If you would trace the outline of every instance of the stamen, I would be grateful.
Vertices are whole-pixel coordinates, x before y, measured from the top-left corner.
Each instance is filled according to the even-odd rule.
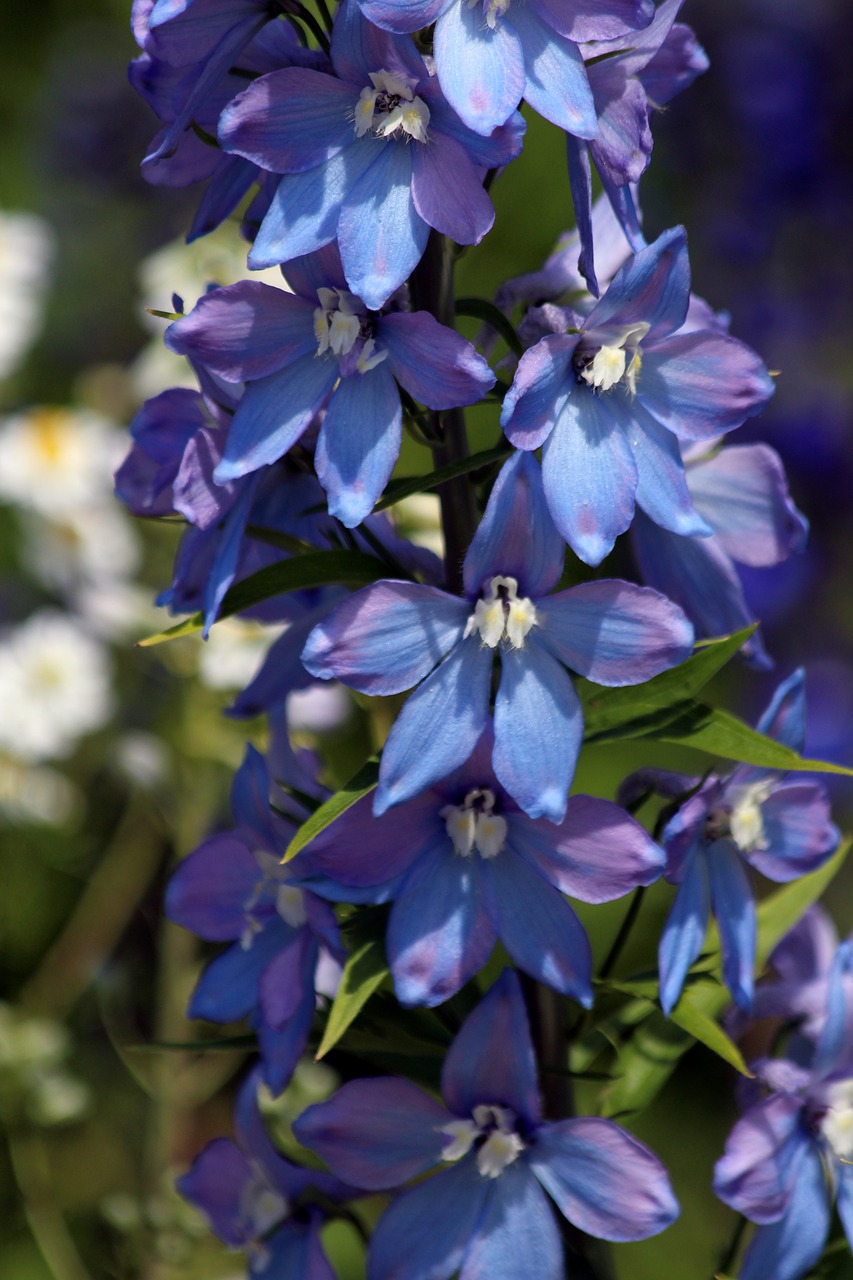
[[[493,792],[487,788],[470,791],[462,806],[447,805],[439,813],[444,818],[447,832],[450,837],[457,855],[468,858],[476,851],[484,858],[489,859],[496,857],[504,847],[507,834],[507,825],[505,819],[494,813],[495,799]]]
[[[458,1161],[479,1144],[476,1157],[477,1168],[482,1177],[495,1179],[511,1164],[516,1160],[526,1146],[516,1130],[516,1115],[508,1108],[492,1105],[477,1105],[473,1111],[473,1119],[452,1121],[438,1130],[452,1140],[442,1149],[442,1158],[447,1161]]]
[[[414,94],[415,83],[385,70],[369,73],[373,88],[365,87],[361,92],[355,111],[355,134],[360,137],[371,131],[378,137],[390,137],[398,130],[420,142],[426,142],[430,111],[423,99]]]
[[[521,649],[528,634],[538,621],[536,609],[532,601],[526,597],[519,597],[517,579],[496,575],[489,584],[489,596],[476,601],[473,613],[468,618],[463,638],[478,632],[483,643],[493,649],[505,638],[513,649]]]

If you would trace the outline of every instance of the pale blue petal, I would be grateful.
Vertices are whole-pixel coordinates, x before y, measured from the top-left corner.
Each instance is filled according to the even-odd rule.
[[[680,997],[685,977],[691,965],[700,953],[704,940],[710,912],[710,891],[707,865],[703,854],[697,853],[686,863],[682,879],[661,936],[658,954],[660,977],[660,1000],[664,1013],[668,1016]]]
[[[399,391],[392,375],[384,363],[363,374],[357,372],[343,378],[331,397],[321,428],[315,452],[315,465],[318,477],[328,495],[329,512],[349,528],[355,527],[369,515],[387,483],[399,454],[402,429],[402,418]]]
[[[487,1198],[493,1184],[477,1171],[472,1155],[405,1193],[395,1200],[380,1219],[371,1239],[367,1261],[367,1280],[445,1280],[456,1273],[480,1221]]]
[[[565,1276],[562,1245],[553,1212],[541,1188],[522,1157],[503,1171],[494,1182],[461,1269],[459,1280],[562,1280]]]
[[[598,128],[595,104],[580,51],[575,43],[560,36],[542,21],[533,6],[520,4],[512,8],[512,19],[523,46],[526,81],[523,98],[542,116],[573,135],[585,139],[595,138]]]
[[[495,128],[507,121],[522,98],[526,79],[521,43],[511,22],[505,18],[492,29],[485,22],[481,4],[470,5],[464,1],[452,4],[437,22],[434,40],[434,53],[439,82],[447,100],[469,127],[484,136],[489,136]]]
[[[494,575],[513,576],[519,584],[519,595],[537,597],[545,594],[555,586],[562,572],[564,560],[564,545],[549,513],[545,499],[539,466],[532,454],[516,451],[502,468],[493,486],[486,509],[466,555],[463,568],[464,590],[472,598],[485,590]]]
[[[723,962],[723,978],[736,1003],[747,1011],[751,1007],[754,984],[753,974],[756,934],[755,906],[748,875],[739,854],[728,839],[715,841],[708,849],[706,857],[714,915],[718,924]]]

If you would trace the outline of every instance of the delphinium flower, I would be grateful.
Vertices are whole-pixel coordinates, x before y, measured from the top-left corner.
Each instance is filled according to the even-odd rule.
[[[383,0],[358,0],[361,10],[371,22],[395,32],[411,32],[434,25],[433,45],[436,73],[444,95],[468,127],[487,136],[507,121],[523,97],[538,113],[561,128],[586,139],[596,136],[598,121],[578,42],[609,40],[649,25],[654,15],[653,0],[608,0],[592,5],[583,0],[559,4],[547,0],[513,3],[509,0]]]
[[[801,1280],[820,1258],[829,1232],[833,1199],[849,1244],[853,1249],[853,1057],[850,1046],[849,988],[844,985],[851,971],[851,946],[847,941],[838,948],[827,980],[825,1025],[808,1063],[784,1059],[768,1059],[751,1064],[760,1084],[770,1092],[749,1106],[728,1137],[725,1151],[715,1168],[714,1191],[726,1203],[759,1225],[738,1271],[739,1280]]]
[[[224,1024],[248,1016],[259,1038],[264,1082],[276,1093],[284,1089],[307,1042],[318,992],[333,994],[344,954],[333,912],[327,903],[292,883],[300,864],[280,864],[290,835],[305,814],[280,792],[275,813],[269,803],[271,780],[265,760],[250,746],[231,790],[236,829],[209,838],[180,864],[170,881],[166,897],[166,914],[206,940],[232,944],[206,966],[192,995],[188,1015]],[[286,780],[294,761],[277,760],[276,778]],[[295,785],[302,791],[310,785],[299,772]]]
[[[281,174],[249,257],[250,267],[275,265],[314,251],[338,238],[348,289],[373,310],[380,308],[416,267],[424,251],[431,227],[460,244],[478,243],[494,222],[494,208],[482,185],[485,171],[509,163],[520,151],[524,123],[519,115],[485,139],[466,127],[449,106],[411,38],[382,31],[365,21],[354,0],[344,0],[336,13],[330,48],[335,75],[294,67],[259,78],[224,110],[218,135],[224,150],[241,155],[273,174]]]
[[[285,269],[293,294],[251,280],[208,292],[190,314],[169,327],[165,343],[230,384],[245,384],[214,479],[221,485],[275,461],[299,440],[321,409],[326,407],[315,450],[315,470],[329,497],[329,512],[351,528],[368,516],[386,483],[399,453],[402,418],[399,386],[436,411],[477,402],[495,383],[494,375],[470,343],[423,311],[374,311],[348,290],[336,247],[330,246],[313,255],[290,262]]]
[[[561,824],[528,818],[499,783],[491,767],[492,733],[487,728],[469,761],[447,778],[377,820],[372,814],[371,797],[366,795],[314,839],[303,854],[308,866],[337,882],[330,887],[310,877],[304,882],[317,892],[348,901],[393,901],[385,945],[398,999],[404,1004],[437,1004],[449,998],[485,964],[498,938],[515,964],[531,976],[588,1006],[591,1001],[591,954],[584,930],[562,893],[590,902],[609,901],[657,879],[663,870],[664,855],[644,830],[617,805],[587,796],[572,796]]]
[[[687,487],[694,507],[713,532],[707,537],[672,534],[637,511],[629,535],[643,580],[669,596],[685,610],[702,637],[724,634],[746,627],[754,620],[736,567],[737,563],[758,569],[778,564],[804,548],[809,525],[791,499],[783,465],[777,453],[764,443],[710,449],[695,445],[683,450]],[[752,665],[763,669],[773,665],[758,633],[744,645],[743,654]]]
[[[505,399],[500,421],[512,443],[528,451],[543,447],[543,482],[549,509],[560,533],[584,562],[598,565],[631,521],[636,502],[653,521],[681,535],[711,532],[694,507],[686,485],[678,441],[709,441],[732,429],[764,407],[774,386],[761,361],[747,346],[715,328],[678,333],[688,315],[690,276],[684,229],[674,227],[628,261],[587,316],[567,314],[564,333],[545,337],[523,355],[511,388]]]
[[[237,1142],[229,1138],[214,1139],[197,1155],[188,1171],[176,1180],[179,1193],[205,1214],[214,1233],[231,1249],[246,1252],[250,1276],[279,1280],[336,1280],[322,1245],[319,1231],[336,1207],[359,1192],[328,1173],[295,1165],[276,1150],[267,1134],[257,1101],[260,1073],[253,1069],[241,1087],[236,1104],[234,1118]]]
[[[374,806],[376,814],[421,792],[465,762],[489,722],[494,657],[500,657],[501,675],[495,699],[493,769],[502,786],[530,817],[562,820],[583,732],[582,709],[566,667],[602,685],[638,684],[689,656],[693,630],[681,611],[658,593],[620,581],[601,580],[549,595],[561,576],[565,547],[547,511],[538,464],[529,454],[516,452],[502,469],[463,565],[464,598],[431,587],[391,580],[378,582],[353,594],[312,631],[302,657],[308,671],[321,678],[333,678],[370,695],[400,692],[422,681],[397,718],[384,748]]]
[[[329,1101],[308,1108],[293,1126],[299,1142],[323,1157],[336,1175],[371,1190],[393,1189],[433,1168],[440,1172],[397,1197],[377,1224],[368,1251],[368,1280],[447,1280],[458,1272],[461,1280],[487,1275],[494,1280],[561,1280],[565,1273],[559,1233],[547,1196],[571,1223],[589,1236],[622,1241],[644,1239],[667,1228],[679,1213],[664,1167],[648,1149],[613,1122],[589,1117],[549,1122],[542,1118],[535,1057],[518,977],[507,969],[463,1024],[447,1052],[442,1072],[442,1104],[407,1080],[390,1078],[360,1079],[344,1085]]]
[[[665,826],[661,839],[668,856],[667,878],[679,886],[659,944],[660,996],[664,1011],[668,1014],[679,999],[687,972],[701,950],[712,909],[720,932],[724,980],[736,1003],[747,1010],[752,1002],[755,949],[755,906],[745,862],[773,881],[788,882],[817,869],[837,847],[840,833],[829,817],[829,799],[821,784],[790,779],[777,771],[741,765],[725,778],[713,775],[703,780],[668,774],[662,788],[669,794],[693,792]],[[804,672],[798,671],[780,685],[758,723],[757,730],[800,752],[805,736]]]

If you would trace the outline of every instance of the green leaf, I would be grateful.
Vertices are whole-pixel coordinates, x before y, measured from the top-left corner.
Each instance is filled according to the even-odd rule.
[[[359,551],[341,550],[323,550],[281,561],[258,571],[235,585],[226,593],[219,614],[220,618],[228,617],[284,593],[332,584],[363,585],[387,576],[387,567],[378,558]],[[199,612],[172,627],[138,642],[139,647],[147,647],[200,631],[204,624],[203,614]]]
[[[826,761],[803,758],[790,748],[760,733],[729,713],[694,702],[682,707],[675,718],[644,736],[652,736],[674,743],[747,764],[786,771],[819,772],[853,776],[853,769]]]
[[[376,992],[389,975],[390,971],[385,956],[384,942],[381,937],[369,936],[355,946],[346,963],[338,990],[331,1008],[322,1039],[315,1056],[318,1060],[326,1055],[338,1042],[356,1018],[372,994]]]
[[[413,494],[432,490],[447,481],[502,460],[509,456],[511,450],[507,444],[501,444],[474,454],[422,476],[399,478],[389,483],[382,497],[373,510],[380,511]]]
[[[756,952],[758,968],[763,966],[773,949],[804,915],[807,909],[819,899],[838,872],[846,859],[852,841],[844,839],[835,854],[819,870],[783,886],[759,903],[757,910],[757,937]]]
[[[739,1049],[702,1005],[716,1006],[719,999],[723,1009],[729,1004],[730,998],[727,991],[716,983],[700,982],[686,988],[670,1016],[675,1024],[735,1068],[740,1074],[752,1078],[753,1074],[748,1068]]]
[[[679,712],[738,651],[755,630],[754,625],[728,636],[702,643],[685,662],[641,684],[622,688],[603,688],[584,680],[576,680],[576,688],[584,709],[585,737],[588,742],[608,739],[616,729],[622,730],[632,723],[642,724],[650,716],[656,725],[674,720]],[[630,736],[648,736],[648,732],[634,732]]]
[[[523,353],[523,346],[514,327],[505,315],[491,302],[481,298],[465,297],[455,301],[455,314],[483,320],[502,336],[508,347],[520,358]]]
[[[322,831],[338,818],[360,799],[374,789],[378,782],[379,765],[377,758],[370,758],[342,788],[316,809],[309,819],[295,833],[288,846],[282,861],[287,862],[298,854]]]
[[[631,1040],[619,1054],[615,1066],[619,1078],[602,1093],[601,1114],[609,1118],[639,1111],[652,1102],[669,1078],[684,1053],[695,1043],[694,1039],[660,1012],[656,1011],[638,1026]]]

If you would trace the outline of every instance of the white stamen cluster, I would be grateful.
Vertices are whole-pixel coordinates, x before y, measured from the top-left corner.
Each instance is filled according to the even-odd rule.
[[[358,298],[347,290],[322,287],[317,290],[320,306],[314,311],[314,331],[318,344],[316,356],[322,356],[328,351],[339,357],[350,355],[359,340],[364,341],[356,360],[356,369],[363,374],[374,368],[387,358],[387,350],[376,350],[374,338],[364,336],[368,326],[366,309]]]
[[[636,395],[636,381],[641,365],[639,344],[649,329],[649,325],[643,321],[628,328],[611,343],[602,344],[591,359],[586,361],[579,370],[580,378],[596,391],[605,392],[624,381],[631,395]]]
[[[516,578],[497,575],[490,580],[488,596],[477,601],[473,614],[467,619],[464,638],[478,632],[484,645],[494,648],[505,638],[513,649],[522,649],[526,637],[538,620],[535,606],[528,597],[518,597],[518,584]]]
[[[821,1131],[837,1157],[845,1163],[853,1163],[853,1080],[849,1079],[835,1083],[830,1087],[828,1099],[828,1108],[820,1124]]]
[[[498,20],[504,16],[510,6],[511,0],[484,0],[483,7],[484,15],[487,26],[492,30],[495,30]],[[474,7],[481,0],[468,0],[469,7]]]
[[[414,95],[414,84],[403,77],[384,70],[369,73],[373,88],[364,88],[355,109],[355,131],[357,138],[371,132],[378,136],[387,138],[400,131],[420,142],[426,142],[430,115],[429,107],[419,96]]]
[[[762,811],[761,807],[768,797],[769,791],[767,782],[758,782],[745,787],[736,800],[732,808],[729,819],[729,830],[733,840],[743,852],[767,849],[769,844],[764,828]]]
[[[440,811],[440,815],[445,821],[447,832],[450,837],[457,855],[468,858],[477,852],[484,858],[489,859],[496,857],[504,847],[507,833],[507,822],[499,815],[494,813],[495,797],[489,788],[478,788],[469,792],[461,806],[447,805]]]
[[[511,1109],[494,1105],[478,1105],[472,1112],[473,1119],[452,1121],[439,1130],[450,1139],[441,1154],[444,1161],[453,1162],[463,1158],[481,1139],[485,1139],[479,1147],[476,1158],[477,1166],[480,1176],[495,1179],[518,1158],[525,1145],[516,1131],[516,1116]]]

